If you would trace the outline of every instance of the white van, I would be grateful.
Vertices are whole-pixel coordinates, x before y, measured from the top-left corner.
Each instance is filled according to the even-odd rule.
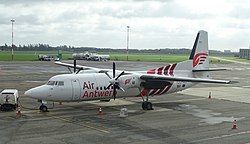
[[[2,111],[15,110],[17,108],[18,104],[18,100],[19,96],[18,91],[17,89],[7,89],[3,90],[0,94],[0,107],[1,105],[0,110]]]

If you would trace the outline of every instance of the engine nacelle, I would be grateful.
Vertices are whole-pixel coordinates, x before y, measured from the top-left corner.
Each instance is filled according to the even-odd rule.
[[[118,80],[121,87],[125,89],[134,88],[140,88],[142,80],[136,75],[125,75],[123,76],[118,79]]]

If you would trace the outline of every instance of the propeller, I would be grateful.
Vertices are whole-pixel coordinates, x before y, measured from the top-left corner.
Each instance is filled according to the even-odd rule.
[[[76,73],[76,59],[74,59],[74,73]]]
[[[117,88],[118,89],[120,89],[125,92],[125,91],[119,84],[118,79],[123,75],[124,75],[125,72],[124,71],[120,73],[116,78],[115,75],[115,71],[116,69],[115,62],[113,62],[113,77],[111,77],[106,71],[105,74],[110,78],[109,83],[110,83],[107,87],[108,90],[112,85],[113,87],[113,91],[114,101],[116,97]]]
[[[68,66],[68,70],[72,73],[78,74],[82,69],[83,71],[83,68],[78,69],[78,71],[75,70],[77,70],[76,65],[76,59],[74,59],[74,63],[73,66],[74,64],[73,69],[73,73],[72,71]]]

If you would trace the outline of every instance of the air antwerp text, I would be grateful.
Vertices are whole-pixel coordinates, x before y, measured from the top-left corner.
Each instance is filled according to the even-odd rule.
[[[83,95],[83,98],[100,97],[112,96],[113,91],[111,90],[104,91],[100,91],[94,90],[96,91],[85,91]]]
[[[95,85],[94,87],[95,84],[90,82],[89,80],[88,82],[84,82],[83,85],[83,89],[85,90],[83,94],[82,98],[86,98],[99,97],[105,97],[110,96],[110,98],[113,94],[113,90],[96,90],[94,89]]]

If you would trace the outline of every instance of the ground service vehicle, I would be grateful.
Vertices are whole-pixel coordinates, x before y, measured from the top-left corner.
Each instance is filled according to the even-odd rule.
[[[15,110],[17,108],[18,104],[18,100],[19,96],[18,91],[17,89],[7,89],[3,90],[0,94],[0,110],[3,111]]]

